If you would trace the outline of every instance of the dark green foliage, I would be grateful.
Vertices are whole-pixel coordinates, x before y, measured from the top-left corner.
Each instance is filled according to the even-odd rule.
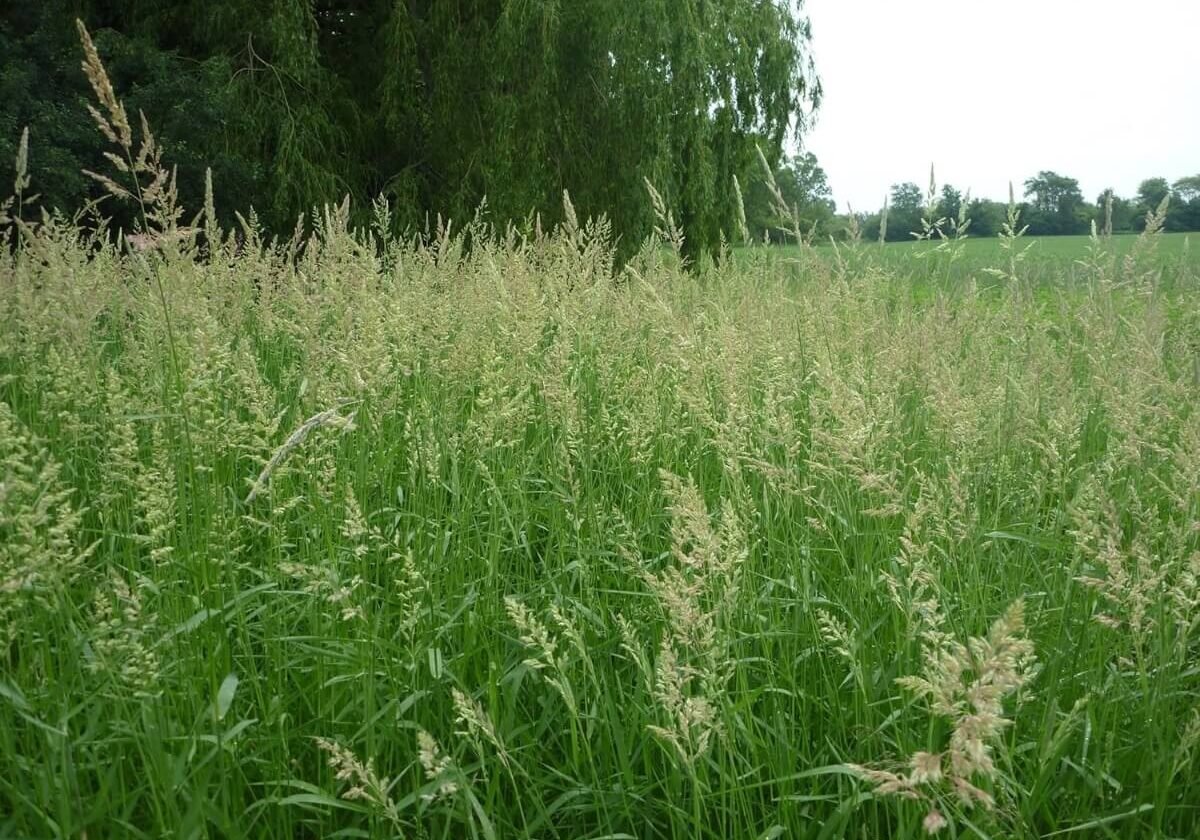
[[[1200,200],[1200,175],[1178,179],[1173,186],[1174,193],[1177,200],[1182,203],[1189,204]]]
[[[1050,171],[1044,171],[1025,182],[1026,202],[1020,205],[1020,220],[1030,236],[1086,235],[1094,222],[1098,233],[1137,233],[1145,230],[1147,214],[1156,210],[1164,197],[1170,197],[1164,229],[1168,232],[1181,233],[1200,231],[1200,175],[1180,179],[1172,184],[1162,177],[1144,180],[1135,199],[1122,198],[1110,188],[1102,191],[1093,205],[1084,200],[1076,180]],[[887,241],[906,241],[911,239],[911,232],[920,230],[920,221],[927,198],[915,183],[893,185],[889,199]],[[1005,203],[983,198],[970,200],[966,214],[970,221],[969,235],[974,238],[994,237],[1000,233],[1008,210]],[[956,217],[963,202],[969,199],[949,184],[940,193],[936,216],[950,219]],[[864,240],[878,240],[881,212],[858,215],[858,221]],[[1111,219],[1106,208],[1111,195]]]
[[[1164,199],[1169,199],[1164,229],[1169,232],[1183,232],[1200,231],[1200,175],[1178,179],[1173,184],[1163,177],[1154,177],[1142,181],[1138,189],[1137,197],[1127,203],[1132,217],[1130,230],[1141,231],[1145,229],[1147,216],[1155,211]]]
[[[390,199],[400,224],[423,225],[431,213],[468,218],[486,197],[493,218],[502,221],[540,212],[547,224],[560,214],[562,190],[569,190],[581,215],[608,214],[625,247],[632,249],[649,230],[650,212],[642,179],[649,178],[670,203],[694,250],[711,247],[732,227],[731,176],[746,176],[756,164],[755,143],[774,158],[791,126],[804,127],[804,113],[821,98],[807,50],[810,33],[800,2],[716,0],[621,2],[617,0],[484,0],[470,4],[428,0],[49,0],[35,7],[17,3],[0,14],[0,156],[10,150],[24,124],[32,127],[35,184],[51,203],[72,209],[95,190],[79,173],[80,167],[99,168],[102,144],[86,117],[73,20],[78,14],[93,31],[116,86],[132,112],[142,107],[179,172],[184,203],[194,209],[205,165],[213,165],[220,206],[244,211],[253,203],[268,227],[289,232],[297,215],[349,192],[362,212],[380,194]]]
[[[890,241],[911,241],[913,232],[920,231],[925,199],[921,189],[917,184],[910,182],[893,185],[890,192],[886,239]],[[873,238],[878,236],[878,229],[876,225]]]
[[[949,184],[945,184],[942,188],[938,210],[939,215],[951,220],[959,218],[964,198],[963,194],[957,189]]]
[[[1138,189],[1138,200],[1139,208],[1143,213],[1154,211],[1164,199],[1171,194],[1171,184],[1166,178],[1154,177],[1142,181]]]
[[[1200,175],[1178,179],[1173,186],[1173,198],[1167,221],[1168,229],[1172,231],[1200,231]]]
[[[789,207],[793,208],[802,234],[822,239],[834,233],[833,221],[836,208],[826,174],[813,154],[807,153],[785,157],[773,171],[774,179],[782,197]],[[790,230],[794,223],[792,219],[783,219],[775,212],[773,200],[764,177],[759,173],[745,189],[745,209],[748,228],[753,239],[760,242],[767,238],[774,242],[788,241],[792,236]]]
[[[31,188],[41,194],[43,206],[74,212],[87,198],[101,198],[102,192],[80,169],[107,171],[111,168],[101,155],[106,145],[84,110],[91,96],[79,66],[80,54],[73,18],[54,14],[53,2],[22,13],[0,12],[0,53],[7,57],[0,65],[0,160],[11,162],[22,127],[29,126]],[[251,196],[265,189],[267,172],[262,165],[232,139],[252,134],[255,127],[238,102],[230,80],[230,62],[220,56],[191,62],[156,48],[146,40],[105,29],[96,35],[111,76],[132,115],[144,110],[156,132],[170,148],[171,163],[178,166],[180,189],[187,207],[199,208],[205,167],[212,167],[217,182],[232,185],[229,192]],[[109,205],[105,211],[120,226],[129,227],[133,221],[132,208]]]
[[[999,235],[1006,218],[1006,204],[988,199],[973,199],[968,208],[968,215],[971,220],[970,235],[977,237],[992,237]]]
[[[1115,233],[1128,233],[1141,229],[1138,207],[1135,203],[1116,194],[1110,187],[1098,196],[1094,216],[1097,230],[1102,232],[1106,230],[1106,225],[1111,225],[1110,232]],[[1111,218],[1106,207],[1111,199]]]
[[[1030,235],[1066,235],[1086,233],[1089,227],[1089,215],[1077,180],[1049,171],[1044,171],[1025,181],[1025,197],[1032,200],[1024,206],[1022,216],[1024,223],[1028,225]]]

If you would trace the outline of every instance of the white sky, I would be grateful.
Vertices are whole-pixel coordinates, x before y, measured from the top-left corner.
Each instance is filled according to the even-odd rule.
[[[910,180],[926,188],[931,163],[936,164],[938,185],[948,182],[976,197],[1006,199],[1010,179],[1020,200],[1023,180],[1046,168],[1077,179],[1090,202],[1108,185],[1130,197],[1141,180],[1155,175],[1174,179],[1200,173],[1200,0],[923,0],[806,0],[804,7],[812,22],[815,59],[825,90],[824,104],[802,146],[815,154],[826,171],[839,209],[878,210],[891,184]]]

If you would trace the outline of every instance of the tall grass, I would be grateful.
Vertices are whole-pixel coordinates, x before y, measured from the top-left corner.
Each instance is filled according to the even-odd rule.
[[[1195,272],[1178,262],[1165,277],[1151,236],[1125,260],[1100,236],[1086,268],[1053,296],[1033,295],[1019,261],[1005,261],[986,295],[968,279],[917,298],[869,245],[782,261],[763,248],[687,274],[656,239],[618,270],[606,225],[569,220],[560,230],[523,235],[485,221],[406,240],[347,227],[345,208],[327,208],[290,242],[266,242],[251,219],[235,234],[217,229],[213,212],[180,236],[169,213],[124,242],[56,215],[20,223],[0,262],[0,835],[19,837],[365,837],[710,838],[980,836],[1190,837],[1200,830],[1195,761],[1200,745],[1200,309]],[[678,232],[659,196],[664,237],[678,250]]]

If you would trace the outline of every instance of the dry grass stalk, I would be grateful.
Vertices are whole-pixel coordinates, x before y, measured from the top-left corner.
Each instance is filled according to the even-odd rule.
[[[262,492],[268,487],[272,475],[295,449],[300,446],[311,432],[319,428],[327,426],[345,431],[353,429],[354,413],[344,417],[340,412],[350,402],[344,402],[337,407],[325,410],[310,417],[294,430],[285,441],[273,454],[255,480],[243,503],[248,505]]]

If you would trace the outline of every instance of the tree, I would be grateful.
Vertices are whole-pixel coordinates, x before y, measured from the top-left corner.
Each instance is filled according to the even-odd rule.
[[[1165,198],[1169,198],[1171,194],[1171,186],[1167,179],[1160,177],[1154,177],[1142,181],[1139,185],[1137,195],[1135,228],[1139,231],[1144,230],[1148,214],[1155,212]]]
[[[826,174],[813,153],[806,153],[784,158],[772,172],[782,198],[796,213],[803,234],[813,233],[822,236],[830,234],[836,208]],[[784,240],[793,224],[793,219],[781,219],[775,211],[775,204],[762,174],[749,185],[745,195],[747,224],[754,240],[762,240],[765,236],[777,241]]]
[[[949,184],[945,184],[942,189],[937,214],[950,220],[957,219],[960,213],[964,199],[964,195],[957,189]]]
[[[1174,201],[1168,219],[1169,229],[1180,231],[1200,231],[1200,175],[1178,179],[1173,185]]]
[[[1183,203],[1189,203],[1195,201],[1200,200],[1200,175],[1195,175],[1177,180],[1173,186],[1173,191],[1176,197]]]
[[[1171,186],[1166,178],[1154,177],[1142,181],[1138,189],[1138,198],[1143,209],[1154,211],[1163,200],[1171,194]]]
[[[105,171],[109,165],[102,154],[106,147],[85,110],[91,96],[79,67],[81,55],[72,17],[54,18],[51,4],[21,4],[0,9],[0,101],[0,167],[10,165],[22,128],[30,128],[29,164],[33,190],[40,194],[43,207],[73,211],[99,192],[81,170]],[[105,29],[96,39],[108,59],[110,72],[134,118],[140,109],[152,117],[154,132],[169,143],[172,163],[179,166],[179,188],[190,207],[197,207],[202,195],[205,168],[212,167],[216,181],[247,195],[262,196],[266,190],[268,174],[254,155],[229,143],[229,137],[254,130],[228,84],[232,64],[219,56],[200,62],[187,62],[146,42]],[[117,225],[128,229],[135,219],[132,206],[109,203],[103,209]]]
[[[1075,234],[1087,232],[1089,224],[1082,194],[1077,180],[1051,171],[1043,171],[1025,182],[1025,197],[1034,199],[1025,208],[1024,218],[1031,234],[1042,235]]]
[[[1111,232],[1116,233],[1126,233],[1134,231],[1137,214],[1137,209],[1134,203],[1116,194],[1112,188],[1107,188],[1097,198],[1094,218],[1098,232],[1103,232],[1109,220],[1107,216],[1107,208],[1111,200]]]
[[[756,167],[755,143],[775,159],[788,133],[800,131],[822,92],[809,55],[811,31],[800,0],[689,0],[679,3],[614,0],[479,0],[468,4],[435,0],[47,0],[0,6],[0,83],[45,95],[35,147],[51,161],[64,149],[89,166],[102,148],[98,137],[88,145],[74,126],[87,127],[71,22],[78,14],[92,30],[118,86],[131,102],[149,81],[160,85],[142,104],[185,181],[198,182],[205,162],[234,161],[239,178],[217,179],[218,193],[255,204],[266,222],[289,231],[297,214],[349,191],[361,208],[380,193],[391,199],[400,218],[415,224],[433,210],[459,218],[472,214],[486,195],[495,219],[521,218],[536,209],[547,222],[560,215],[564,189],[583,215],[608,213],[625,247],[633,248],[650,229],[652,217],[642,177],[649,178],[670,203],[693,249],[712,246],[732,225],[731,179]],[[10,145],[35,106],[28,97],[0,100],[0,125]],[[61,185],[60,195],[80,199],[81,182]]]
[[[924,195],[920,187],[911,181],[892,185],[890,193],[886,237],[887,241],[912,241],[912,233],[922,230],[921,221],[924,210]]]
[[[1003,203],[987,199],[973,199],[968,208],[968,215],[971,220],[970,235],[980,237],[993,237],[999,234],[1006,219],[1007,213],[1007,206]]]

